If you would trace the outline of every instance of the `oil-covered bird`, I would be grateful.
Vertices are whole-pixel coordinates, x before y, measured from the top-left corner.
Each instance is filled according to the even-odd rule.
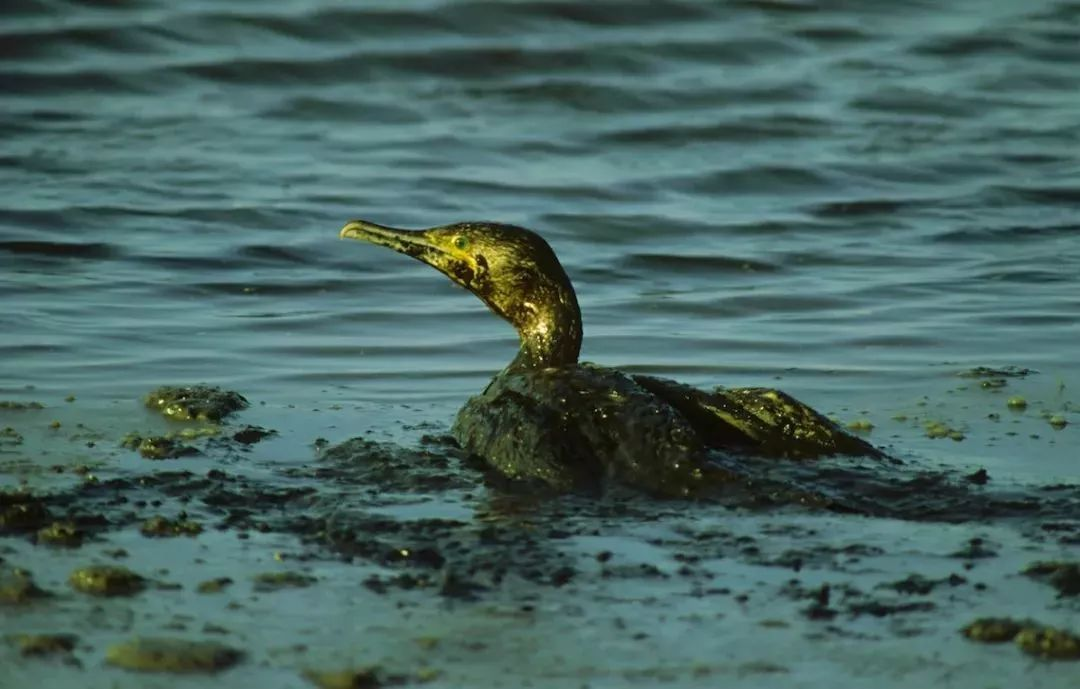
[[[469,291],[515,328],[520,338],[520,351],[480,394],[468,400],[457,416],[452,433],[463,448],[511,479],[538,481],[559,490],[595,489],[612,480],[661,496],[693,496],[736,477],[712,460],[746,455],[806,459],[835,454],[882,456],[876,448],[847,433],[814,410],[780,391],[764,388],[702,390],[662,378],[634,374],[578,361],[582,338],[581,314],[572,284],[550,245],[539,235],[522,227],[484,222],[464,222],[421,230],[398,229],[353,219],[339,232],[342,238],[362,240],[398,251],[432,266]]]

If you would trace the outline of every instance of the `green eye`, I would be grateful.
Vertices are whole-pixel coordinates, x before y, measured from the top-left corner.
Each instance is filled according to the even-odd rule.
[[[453,240],[453,246],[459,250],[463,250],[467,249],[470,243],[469,239],[462,235],[458,235]]]

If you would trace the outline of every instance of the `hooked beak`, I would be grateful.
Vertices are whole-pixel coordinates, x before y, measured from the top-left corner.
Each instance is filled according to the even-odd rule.
[[[455,282],[471,290],[476,268],[467,261],[453,255],[430,234],[434,230],[408,230],[388,227],[362,220],[352,220],[340,232],[340,238],[356,239],[383,246],[412,257],[433,267],[449,277]]]
[[[431,264],[434,256],[442,251],[429,241],[424,230],[408,230],[389,227],[362,220],[352,220],[343,227],[339,235],[341,239],[355,239],[369,242],[373,244],[389,248],[425,262]]]

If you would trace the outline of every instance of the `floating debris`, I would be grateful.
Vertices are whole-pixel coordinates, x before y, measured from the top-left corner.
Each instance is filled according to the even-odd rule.
[[[123,596],[132,595],[143,590],[146,585],[146,580],[141,576],[124,567],[103,565],[96,565],[74,570],[69,577],[69,584],[76,590],[90,595],[101,596]]]
[[[173,435],[169,435],[145,437],[132,433],[124,437],[121,442],[121,446],[138,451],[143,458],[155,460],[173,459],[189,455],[199,454],[199,449],[183,444]]]
[[[125,669],[147,672],[191,673],[215,673],[233,666],[243,659],[244,653],[237,649],[212,641],[194,641],[165,638],[137,638],[109,647],[106,652],[106,663]]]
[[[220,592],[233,583],[232,579],[228,577],[220,577],[202,582],[196,586],[196,591],[203,594],[216,593]]]
[[[963,432],[941,421],[926,420],[923,425],[926,437],[933,439],[937,439],[948,438],[958,442],[964,440],[965,436]]]
[[[1000,368],[995,368],[980,366],[972,368],[957,374],[959,377],[970,378],[1000,378],[1017,377],[1021,378],[1036,372],[1035,370],[1010,365]]]
[[[1080,660],[1080,637],[1064,630],[1047,627],[1028,627],[1023,629],[1016,635],[1015,642],[1025,653],[1045,659],[1058,660]]]
[[[244,445],[249,445],[257,443],[267,437],[277,435],[276,431],[255,426],[248,425],[241,429],[232,435],[232,439]]]
[[[984,643],[1001,643],[1013,641],[1019,632],[1027,626],[1035,624],[1029,620],[1020,621],[1009,618],[980,618],[966,625],[961,631],[963,635],[972,640]]]
[[[15,567],[0,566],[0,605],[13,605],[24,604],[34,600],[48,597],[52,595],[41,589],[34,583],[31,573],[27,570]]]
[[[972,560],[979,559],[985,559],[997,557],[997,552],[993,549],[988,547],[982,538],[975,537],[969,540],[964,547],[950,554],[949,557]]]
[[[1009,397],[1006,404],[1010,409],[1017,410],[1022,410],[1027,408],[1028,404],[1027,400],[1023,396],[1015,395],[1016,396]]]
[[[1080,596],[1080,563],[1074,562],[1035,562],[1024,569],[1022,573],[1037,580],[1042,581],[1056,588],[1062,597]]]
[[[23,436],[10,426],[0,429],[0,445],[15,446],[21,445],[24,440]]]
[[[1080,660],[1080,638],[1068,631],[1046,626],[1030,620],[1016,620],[1008,618],[980,618],[966,626],[961,631],[966,637],[974,641],[993,644],[1014,641],[1019,648],[1027,654],[1050,660]]]
[[[25,657],[40,657],[58,655],[69,655],[74,649],[79,637],[72,634],[60,633],[58,634],[15,634],[7,637],[9,641],[19,649],[21,655]]]
[[[73,523],[69,521],[57,521],[38,530],[36,536],[37,543],[47,545],[59,547],[77,548],[82,545],[86,535],[85,531],[79,528]]]
[[[181,421],[192,421],[196,420],[217,423],[229,415],[248,406],[248,401],[238,393],[211,386],[197,385],[193,386],[163,386],[149,393],[145,399],[146,407],[159,412],[170,419]]]
[[[7,411],[17,411],[40,410],[46,408],[43,404],[35,401],[25,402],[21,402],[6,400],[0,400],[0,410]]]
[[[874,424],[867,419],[857,419],[847,423],[847,428],[852,431],[860,433],[870,433],[874,428]]]
[[[310,586],[318,581],[315,577],[291,571],[258,574],[254,578],[254,590],[266,592],[278,590],[284,588],[301,588]]]
[[[964,577],[954,574],[941,579],[931,579],[918,574],[911,574],[908,578],[889,583],[878,584],[877,588],[885,588],[894,590],[901,594],[912,595],[928,595],[937,587],[943,584],[953,587],[961,585],[967,581]]]
[[[203,528],[199,523],[183,518],[173,520],[162,516],[155,516],[145,521],[140,528],[142,535],[150,537],[173,537],[182,535],[193,537],[202,532]]]
[[[29,494],[14,494],[19,501],[4,507],[5,498],[9,498],[13,494],[0,494],[0,534],[13,532],[17,533],[35,531],[45,526],[53,521],[53,515],[41,500]]]
[[[330,671],[305,670],[302,676],[321,689],[376,689],[389,686],[402,684],[408,680],[404,675],[386,675],[378,665],[358,669]]]

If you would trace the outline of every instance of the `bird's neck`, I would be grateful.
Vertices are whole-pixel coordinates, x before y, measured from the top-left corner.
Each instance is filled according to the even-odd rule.
[[[520,350],[509,367],[513,369],[528,368],[535,369],[568,365],[577,363],[582,340],[581,315],[573,289],[561,289],[540,303],[524,302],[521,316],[513,321],[520,337]]]

